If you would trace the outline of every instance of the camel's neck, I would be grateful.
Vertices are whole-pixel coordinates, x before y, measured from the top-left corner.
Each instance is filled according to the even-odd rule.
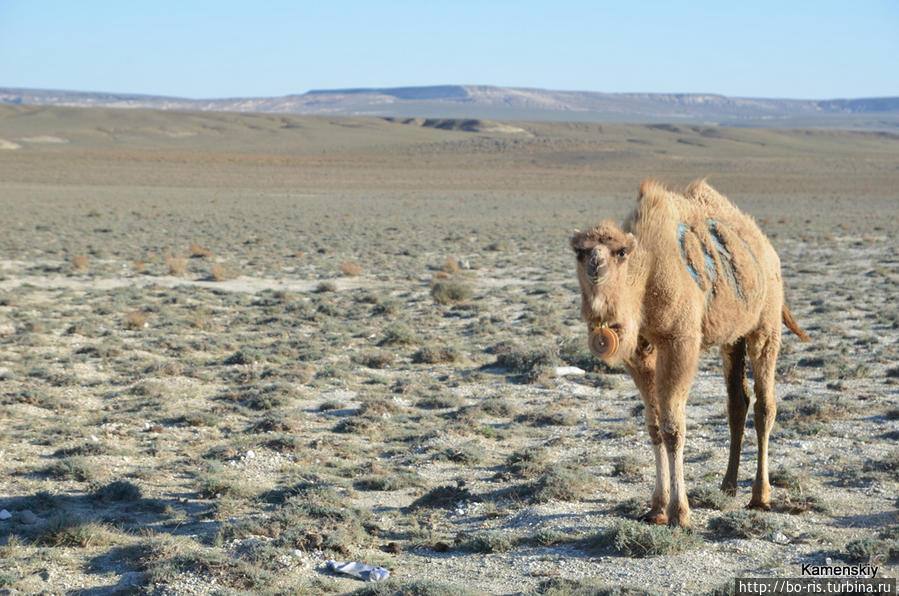
[[[628,268],[626,286],[626,296],[622,296],[629,304],[642,304],[646,289],[651,267],[651,256],[648,250],[644,249],[640,243],[630,256],[630,263]]]

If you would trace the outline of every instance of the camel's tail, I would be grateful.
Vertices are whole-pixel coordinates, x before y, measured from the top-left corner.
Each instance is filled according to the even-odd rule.
[[[803,331],[799,327],[792,315],[785,302],[782,308],[782,316],[783,322],[788,329],[798,336],[801,341],[806,342],[810,342],[809,336]]]

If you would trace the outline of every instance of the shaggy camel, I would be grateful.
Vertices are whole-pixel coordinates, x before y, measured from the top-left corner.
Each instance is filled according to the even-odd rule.
[[[637,208],[622,229],[609,219],[585,232],[575,232],[572,240],[582,297],[582,318],[587,322],[591,352],[610,363],[623,362],[644,399],[646,421],[655,456],[656,480],[647,521],[675,526],[689,526],[689,509],[683,477],[683,451],[685,436],[685,406],[701,352],[712,345],[720,346],[727,389],[730,442],[729,459],[721,490],[735,495],[742,440],[749,407],[745,362],[747,354],[754,374],[755,425],[758,441],[758,462],[749,507],[770,510],[770,486],[768,476],[768,437],[775,419],[774,374],[781,341],[781,321],[805,342],[809,338],[801,331],[785,305],[779,257],[755,222],[702,180],[693,183],[681,195],[650,179],[641,184]]]

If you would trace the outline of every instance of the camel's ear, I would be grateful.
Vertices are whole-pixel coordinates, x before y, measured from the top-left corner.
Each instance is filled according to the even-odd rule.
[[[575,229],[572,233],[570,240],[570,246],[575,252],[581,248],[584,235],[584,233],[579,230]]]
[[[638,244],[637,240],[632,233],[627,233],[625,241],[625,245],[627,250],[627,253],[630,254],[635,250]]]

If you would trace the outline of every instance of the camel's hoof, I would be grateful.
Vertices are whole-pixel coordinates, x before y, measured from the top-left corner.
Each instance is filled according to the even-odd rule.
[[[619,345],[619,340],[617,334],[611,329],[607,327],[601,327],[591,331],[589,342],[589,346],[592,353],[599,358],[604,359],[611,358],[617,352]]]
[[[668,523],[667,515],[663,512],[655,511],[649,511],[639,517],[639,521],[652,524],[659,525],[664,525]]]
[[[689,529],[691,525],[690,522],[690,514],[689,509],[685,507],[669,506],[667,513],[669,527],[680,527],[685,529]]]
[[[746,508],[752,510],[762,511],[766,511],[766,512],[771,510],[771,506],[770,502],[768,503],[757,503],[751,501]]]

